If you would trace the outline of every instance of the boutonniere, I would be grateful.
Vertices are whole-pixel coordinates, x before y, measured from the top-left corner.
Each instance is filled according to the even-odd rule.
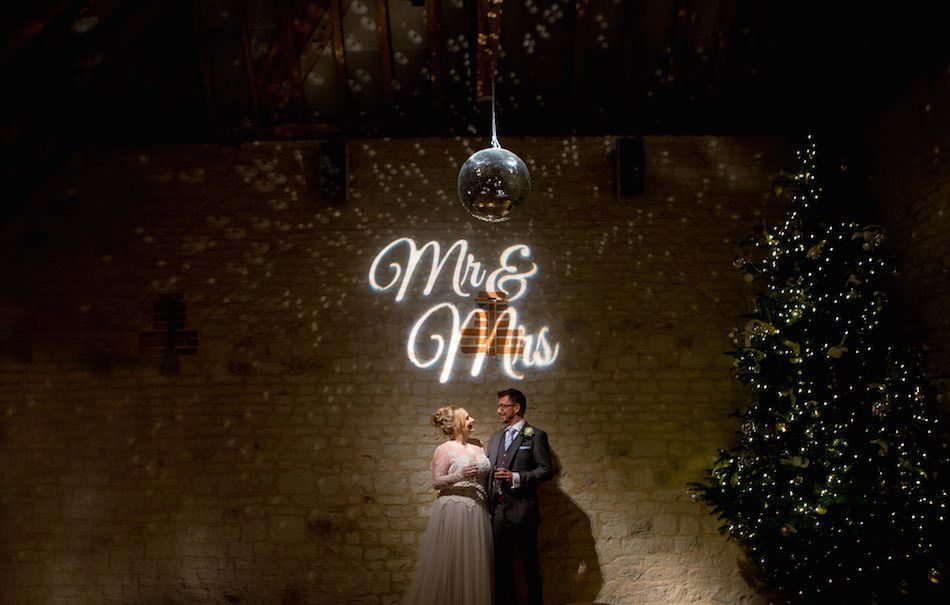
[[[529,426],[528,426],[523,429],[522,434],[525,439],[530,439],[534,436],[534,431],[533,427]]]

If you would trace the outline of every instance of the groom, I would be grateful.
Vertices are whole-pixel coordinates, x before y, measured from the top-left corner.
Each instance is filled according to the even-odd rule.
[[[498,392],[497,412],[505,428],[494,433],[489,440],[488,453],[492,466],[495,470],[489,489],[494,539],[495,569],[495,605],[513,605],[515,601],[514,557],[516,553],[520,556],[526,576],[529,605],[542,605],[542,582],[537,541],[540,518],[538,507],[537,485],[553,476],[550,451],[547,435],[544,431],[529,425],[524,420],[527,404],[525,395],[516,389],[507,389]]]

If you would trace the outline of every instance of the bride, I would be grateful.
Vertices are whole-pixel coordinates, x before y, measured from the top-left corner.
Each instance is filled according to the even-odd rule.
[[[492,605],[492,532],[488,515],[486,489],[490,463],[480,443],[469,438],[476,422],[465,409],[457,406],[445,406],[435,412],[432,422],[450,438],[436,448],[431,465],[433,488],[439,490],[439,495],[433,506],[430,518],[422,540],[415,577],[402,601],[403,605]]]

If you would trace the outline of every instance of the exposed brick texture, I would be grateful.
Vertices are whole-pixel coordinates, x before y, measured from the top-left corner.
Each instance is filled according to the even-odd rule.
[[[950,65],[946,60],[935,65],[931,71],[920,78],[892,105],[878,117],[869,139],[872,152],[871,189],[882,224],[886,227],[891,241],[890,248],[898,255],[899,281],[898,303],[905,310],[909,324],[921,329],[921,337],[934,348],[929,358],[932,375],[946,383],[950,378],[950,215]]]
[[[727,414],[746,400],[731,378],[727,331],[749,307],[749,288],[731,268],[738,242],[779,211],[769,197],[772,175],[795,157],[785,141],[699,137],[648,137],[645,197],[616,200],[610,139],[514,139],[503,141],[526,160],[535,184],[529,202],[508,225],[488,225],[468,220],[454,194],[457,169],[480,140],[352,141],[349,145],[352,200],[334,206],[313,197],[313,145],[186,146],[89,153],[75,157],[37,194],[28,212],[8,222],[1,243],[7,265],[0,304],[0,602],[29,604],[230,603],[309,603],[377,605],[396,603],[411,577],[420,536],[435,494],[428,486],[428,459],[440,440],[428,419],[439,404],[461,403],[476,417],[482,439],[496,427],[494,391],[515,385],[529,396],[529,421],[547,430],[562,471],[543,493],[542,554],[549,603],[596,601],[613,604],[764,603],[740,576],[740,551],[717,532],[717,522],[685,490],[734,434],[735,422]],[[492,263],[507,244],[527,243],[540,269],[518,309],[530,329],[547,324],[561,352],[553,368],[527,370],[523,382],[512,381],[493,363],[474,379],[462,357],[449,383],[439,385],[437,369],[418,369],[406,360],[406,337],[412,322],[435,301],[466,303],[443,288],[424,299],[417,288],[401,303],[367,285],[368,268],[379,247],[402,235],[449,244],[465,237],[478,257]],[[139,333],[152,329],[154,300],[163,292],[185,294],[187,326],[200,335],[197,355],[180,357],[178,374],[162,374],[160,360],[139,350]]]

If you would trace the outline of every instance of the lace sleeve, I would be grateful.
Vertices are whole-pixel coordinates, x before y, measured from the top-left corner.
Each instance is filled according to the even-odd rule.
[[[440,447],[435,450],[433,459],[431,464],[433,489],[439,490],[452,485],[460,481],[464,478],[462,471],[457,471],[453,473],[449,473],[449,468],[452,461],[452,457],[448,448],[444,447]]]

